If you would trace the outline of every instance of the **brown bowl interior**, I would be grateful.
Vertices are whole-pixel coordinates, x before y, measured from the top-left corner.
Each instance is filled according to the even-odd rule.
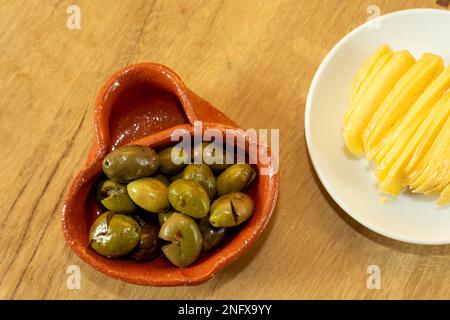
[[[179,125],[189,123],[178,97],[173,94],[166,91],[156,89],[146,83],[139,83],[120,94],[112,109],[110,117],[110,136],[112,148],[135,141],[153,133]]]

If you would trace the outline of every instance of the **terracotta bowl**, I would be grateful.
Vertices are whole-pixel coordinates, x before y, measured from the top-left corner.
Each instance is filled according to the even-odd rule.
[[[108,152],[120,145],[132,143],[149,146],[156,149],[177,143],[171,141],[171,133],[176,129],[184,128],[192,134],[194,121],[203,121],[203,130],[210,128],[218,129],[223,133],[226,129],[237,128],[235,123],[187,88],[181,80],[173,71],[162,65],[147,63],[128,66],[114,74],[101,89],[96,101],[95,110],[95,134],[91,150],[85,163],[72,182],[67,194],[62,214],[62,227],[65,238],[71,249],[83,260],[101,272],[114,278],[127,282],[142,285],[162,286],[195,285],[206,281],[246,252],[260,236],[273,212],[279,190],[279,174],[267,175],[259,175],[249,192],[255,202],[255,211],[252,217],[215,252],[202,255],[198,261],[191,266],[183,269],[172,266],[165,258],[161,257],[153,261],[143,263],[125,259],[108,259],[94,252],[88,245],[89,227],[101,210],[97,205],[93,195],[93,190],[100,177],[102,170],[102,160]],[[270,169],[270,165],[266,165],[258,162],[256,166],[260,173],[262,168]],[[243,133],[245,140],[250,138]]]

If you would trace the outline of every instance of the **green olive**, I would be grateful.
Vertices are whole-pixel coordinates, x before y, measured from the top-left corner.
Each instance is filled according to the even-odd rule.
[[[163,213],[159,213],[158,216],[158,221],[160,226],[162,226],[168,219],[173,213],[174,212],[165,212]]]
[[[226,234],[226,228],[217,228],[211,225],[208,218],[206,217],[199,221],[199,228],[203,239],[203,243],[202,247],[203,251],[210,251],[218,247],[223,240]]]
[[[127,183],[138,178],[150,176],[159,168],[159,161],[158,156],[154,150],[147,146],[131,145],[126,145],[116,149],[107,155],[103,161],[103,171],[108,177],[121,183]]]
[[[158,153],[158,154],[160,161],[160,171],[165,175],[174,175],[179,172],[183,170],[186,165],[183,160],[184,158],[185,160],[184,150],[180,150],[180,151],[174,158],[178,164],[174,163],[172,160],[172,153],[173,147],[169,147],[169,148],[164,149]]]
[[[198,226],[194,219],[179,213],[173,213],[167,221],[162,226],[159,232],[159,237],[166,241],[172,242],[161,247],[164,254],[174,265],[180,267],[187,267],[196,261],[200,254],[202,247],[202,236]]]
[[[147,223],[141,227],[140,240],[138,244],[131,254],[132,258],[137,261],[149,261],[154,259],[158,257],[160,253],[160,240],[158,236],[159,229],[153,224]]]
[[[180,212],[195,218],[203,218],[208,214],[210,206],[210,201],[207,193],[203,187],[199,183],[192,181],[183,179],[179,179],[171,183],[169,187],[168,199],[173,208]]]
[[[107,257],[118,257],[126,254],[133,250],[139,242],[141,229],[138,223],[132,218],[128,216],[119,214],[115,214],[111,212],[106,212],[96,219],[91,227],[89,241],[91,247],[98,253]]]
[[[212,225],[216,227],[233,227],[238,225],[244,222],[250,218],[253,213],[254,206],[254,202],[252,198],[244,193],[238,192],[234,192],[223,196],[213,202],[211,206],[211,210],[209,220]]]
[[[142,208],[150,212],[158,213],[163,211],[169,206],[168,197],[168,188],[161,182],[153,178],[140,178],[142,179],[135,180],[129,183],[127,186],[128,193],[133,202]]]
[[[256,173],[254,169],[248,164],[234,164],[221,173],[217,179],[216,183],[217,191],[218,195],[221,196],[233,192],[239,192],[246,191],[256,177]]]
[[[156,174],[151,177],[161,182],[168,187],[170,184],[170,182],[168,178],[162,174]]]
[[[97,198],[104,207],[109,210],[116,213],[123,214],[128,214],[133,212],[137,209],[135,205],[130,198],[127,192],[126,186],[119,183],[113,180],[109,179],[100,183],[97,189]]]
[[[182,176],[183,179],[190,180],[198,183],[203,186],[207,193],[210,199],[213,199],[216,192],[216,183],[214,175],[210,168],[204,164],[189,164],[184,170]]]
[[[208,165],[212,170],[216,172],[220,172],[224,170],[231,165],[226,163],[226,153],[221,146],[219,146],[213,142],[203,142],[203,143],[196,145],[193,150],[193,159],[202,159],[202,162]],[[222,158],[216,156],[217,152],[222,153]]]

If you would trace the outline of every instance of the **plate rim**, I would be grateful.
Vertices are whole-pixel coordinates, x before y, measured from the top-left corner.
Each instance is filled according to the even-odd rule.
[[[310,119],[312,104],[312,95],[316,90],[317,84],[327,66],[336,53],[349,39],[375,21],[380,21],[397,16],[413,14],[425,14],[436,13],[450,16],[450,11],[445,9],[423,8],[416,8],[396,11],[388,13],[367,21],[346,34],[343,38],[339,40],[327,54],[320,64],[315,73],[308,91],[305,108],[305,118],[304,122],[306,143],[309,155],[314,169],[322,184],[330,196],[346,214],[363,226],[385,237],[407,243],[425,245],[443,245],[450,244],[450,238],[439,240],[433,240],[422,238],[413,237],[390,231],[385,228],[378,225],[374,225],[369,222],[360,214],[351,209],[346,202],[334,193],[333,188],[330,187],[319,166],[311,143]]]

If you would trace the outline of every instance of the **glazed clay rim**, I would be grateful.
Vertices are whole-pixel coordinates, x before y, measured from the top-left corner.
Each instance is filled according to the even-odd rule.
[[[167,269],[166,277],[153,277],[149,274],[142,271],[140,266],[134,268],[139,271],[127,270],[122,266],[120,261],[107,259],[96,254],[87,245],[82,243],[80,234],[87,233],[81,226],[71,224],[71,214],[83,214],[72,212],[72,208],[77,205],[77,195],[89,194],[86,190],[92,185],[101,171],[101,161],[108,151],[109,146],[109,116],[108,103],[110,108],[112,104],[109,100],[116,81],[126,75],[135,72],[149,71],[159,73],[174,83],[175,93],[180,100],[190,124],[184,124],[160,131],[131,143],[156,147],[167,144],[173,131],[177,129],[186,129],[193,135],[193,122],[200,119],[195,111],[196,106],[204,108],[206,102],[187,89],[181,80],[173,71],[161,65],[148,63],[129,66],[115,73],[103,86],[96,101],[95,118],[95,135],[91,151],[83,167],[73,181],[66,196],[62,214],[62,227],[65,238],[71,249],[84,261],[101,272],[114,278],[131,283],[142,285],[165,286],[193,285],[203,283],[247,252],[260,236],[267,224],[274,210],[279,190],[279,173],[269,176],[259,176],[258,180],[256,199],[260,204],[258,211],[224,248],[220,248],[212,256],[185,269]],[[203,130],[210,128],[218,129],[223,133],[228,129],[237,129],[234,123],[225,118],[225,124],[214,122],[203,121]],[[258,162],[258,171],[267,166]],[[246,139],[250,138],[244,134]]]

